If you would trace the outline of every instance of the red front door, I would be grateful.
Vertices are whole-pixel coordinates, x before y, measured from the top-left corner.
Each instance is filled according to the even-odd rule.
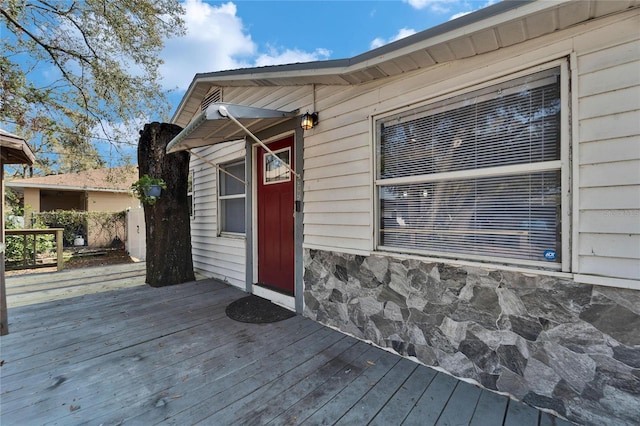
[[[260,146],[257,151],[258,171],[257,193],[258,203],[257,211],[258,217],[258,284],[290,294],[294,294],[294,220],[295,200],[294,196],[295,178],[282,164],[289,164],[293,169],[293,160],[294,156],[293,147],[294,138],[291,136],[268,145],[275,155],[271,155]]]

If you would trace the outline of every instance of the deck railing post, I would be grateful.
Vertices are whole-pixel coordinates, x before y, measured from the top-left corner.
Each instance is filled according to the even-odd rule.
[[[35,233],[33,236],[33,254],[32,265],[35,266],[37,265],[37,236]]]
[[[28,240],[27,238],[27,234],[24,234],[23,237],[23,257],[22,255],[23,264],[24,266],[28,266],[27,260],[28,256],[27,244]]]
[[[63,270],[64,265],[63,236],[64,228],[58,228],[34,229],[31,228],[27,229],[6,229],[3,231],[8,235],[22,236],[23,242],[23,250],[22,257],[16,266],[23,265],[22,269],[32,267],[32,268],[49,267],[53,263],[46,263],[38,264],[37,261],[37,240],[38,236],[53,235],[56,240],[56,266],[58,271]],[[28,254],[29,245],[32,245],[33,251],[33,257]],[[29,237],[33,237],[33,242],[29,242]]]
[[[57,270],[60,271],[63,269],[63,229],[56,229],[56,237],[57,259]]]

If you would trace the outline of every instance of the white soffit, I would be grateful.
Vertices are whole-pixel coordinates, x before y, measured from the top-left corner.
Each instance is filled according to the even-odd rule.
[[[185,150],[244,138],[246,134],[242,128],[228,118],[227,114],[235,118],[245,127],[254,134],[268,128],[289,120],[297,115],[297,111],[288,112],[226,103],[213,103],[203,112],[193,120],[177,135],[171,140],[166,149],[167,154]]]

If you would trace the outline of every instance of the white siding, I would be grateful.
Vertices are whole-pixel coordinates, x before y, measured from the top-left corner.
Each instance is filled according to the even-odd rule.
[[[192,155],[190,167],[194,170],[194,217],[191,222],[192,245],[194,268],[205,276],[218,278],[243,289],[245,288],[245,267],[246,261],[245,238],[218,237],[217,208],[217,169],[206,162]],[[237,141],[194,150],[198,155],[215,164],[221,164],[240,159],[244,159],[245,153],[245,146],[244,141]]]
[[[320,124],[304,134],[304,245],[308,247],[365,254],[375,249],[374,235],[373,152],[372,117],[453,95],[479,84],[490,84],[523,71],[533,72],[536,66],[573,55],[578,61],[571,64],[578,81],[572,81],[572,112],[574,161],[570,170],[574,190],[573,217],[563,222],[573,230],[571,273],[640,280],[640,254],[637,246],[640,240],[640,71],[639,10],[632,11],[578,25],[552,35],[540,37],[496,51],[356,86],[317,85],[313,96],[312,86],[278,87],[224,87],[224,101],[290,111],[319,111]],[[222,250],[215,237],[215,190],[206,192],[205,186],[215,188],[215,170],[196,162],[204,168],[196,171],[196,214],[194,236],[202,237],[193,243],[199,268],[226,275],[217,261],[204,259]],[[235,279],[243,279],[239,262],[232,267],[237,274]],[[204,150],[213,158],[223,157],[215,149]],[[238,144],[236,151],[224,155],[242,155],[245,151]]]
[[[577,261],[572,267],[573,272],[640,279],[637,244],[640,231],[640,130],[640,42],[638,38],[638,11],[617,16],[491,53],[355,87],[316,87],[316,108],[320,113],[320,126],[305,133],[304,169],[305,211],[305,242],[307,246],[334,250],[369,251],[374,249],[372,143],[370,116],[433,99],[509,73],[549,59],[564,57],[575,51],[578,61],[578,104],[579,133],[573,145],[579,144],[579,160],[577,177],[579,181],[579,214],[573,221],[579,239],[573,245]],[[226,101],[237,102],[249,101],[259,106],[287,109],[312,109],[310,88],[241,88],[225,91]]]
[[[577,52],[579,145],[578,150],[578,178],[579,194],[577,241],[574,248],[578,262],[574,271],[580,274],[639,280],[640,276],[640,35],[637,30],[639,22],[635,19],[635,30],[620,28],[611,29],[621,35],[620,40],[607,46],[595,48],[584,54]],[[631,39],[625,40],[622,34],[628,34]]]

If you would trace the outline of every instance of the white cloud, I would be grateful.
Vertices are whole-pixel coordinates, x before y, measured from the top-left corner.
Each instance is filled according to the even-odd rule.
[[[250,35],[245,33],[241,19],[236,14],[237,10],[235,5],[231,2],[215,6],[207,4],[200,0],[186,0],[184,6],[186,13],[184,17],[186,29],[186,35],[180,38],[167,39],[162,55],[164,63],[160,70],[163,77],[163,83],[166,88],[176,87],[183,89],[188,87],[195,73],[225,70],[247,66],[246,59],[255,53],[257,48]]]
[[[274,47],[270,47],[269,52],[258,55],[254,62],[255,66],[264,66],[304,62],[309,62],[328,59],[331,53],[332,52],[326,49],[319,48],[312,52],[307,52],[297,49],[285,49],[281,51]]]
[[[449,20],[453,20],[471,13],[484,8],[492,5],[496,3],[501,0],[489,0],[487,1],[476,8],[468,11],[464,11],[457,13],[456,13],[449,18]]]
[[[487,0],[477,7],[472,7],[476,4],[482,3],[478,0],[403,0],[403,2],[407,3],[412,7],[418,10],[421,10],[427,8],[434,13],[443,14],[449,13],[456,10],[459,10],[451,16],[449,20],[455,19],[475,11],[489,6],[496,3],[501,0]],[[469,9],[466,11],[460,11],[460,9]]]
[[[375,49],[384,45],[401,39],[407,37],[416,33],[415,29],[402,28],[396,35],[388,40],[382,39],[384,38],[379,37],[373,40],[370,44],[371,49]]]
[[[254,42],[244,26],[242,20],[237,14],[236,4],[229,2],[217,6],[208,4],[205,0],[186,0],[184,4],[186,33],[184,37],[167,40],[162,55],[164,63],[160,70],[165,89],[177,88],[184,91],[191,82],[195,74],[248,67],[314,61],[328,58],[332,52],[325,49],[318,49],[308,52],[297,49],[267,47],[267,52],[259,52],[259,46]]]
[[[461,17],[466,15],[470,13],[472,13],[472,11],[466,11],[464,12],[460,12],[453,15],[449,18],[449,20],[453,20]]]
[[[450,11],[451,7],[458,5],[459,7],[463,2],[459,0],[402,0],[407,3],[414,8],[420,10],[426,8],[428,8],[434,12],[441,13],[446,13]]]

